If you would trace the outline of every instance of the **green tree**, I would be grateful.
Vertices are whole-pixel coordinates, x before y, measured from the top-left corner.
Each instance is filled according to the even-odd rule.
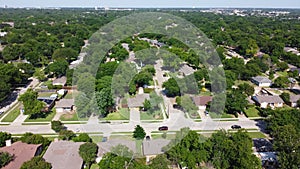
[[[109,88],[105,88],[100,91],[101,92],[96,92],[96,98],[99,110],[99,115],[103,116],[104,118],[110,111],[111,113],[114,109],[114,107],[115,103],[111,93],[111,89]]]
[[[50,141],[46,138],[45,138],[42,136],[38,134],[28,133],[26,133],[19,139],[23,142],[29,144],[42,144],[43,148],[47,147],[50,143]]]
[[[287,77],[280,76],[276,78],[274,82],[273,86],[279,88],[284,88],[288,87],[289,81]]]
[[[11,139],[11,134],[6,132],[0,132],[0,147],[6,146],[4,145],[6,144],[5,141]]]
[[[70,48],[59,48],[61,49],[57,49],[53,52],[52,59],[57,60],[61,60],[61,59],[65,60],[70,63],[70,62],[75,60],[77,59],[77,55],[78,55],[76,51]]]
[[[290,94],[286,92],[283,92],[280,96],[285,103],[288,104],[289,104],[290,100]]]
[[[166,92],[166,94],[169,98],[170,97],[180,96],[180,89],[175,79],[174,78],[170,78],[170,79],[167,80],[169,81],[164,82],[162,87],[164,87]]]
[[[88,143],[90,142],[82,144],[79,148],[79,155],[81,156],[87,167],[89,169],[92,163],[94,163],[97,156],[98,148],[98,146],[94,143]]]
[[[143,104],[143,108],[145,112],[146,111],[150,109],[151,107],[151,102],[147,99],[146,99]]]
[[[243,111],[246,106],[247,106],[248,102],[246,99],[246,95],[242,93],[238,90],[233,90],[233,91],[228,93],[226,98],[226,102],[225,107],[226,113],[233,114],[237,115],[236,114]]]
[[[19,97],[19,101],[23,101],[22,102],[24,106],[24,114],[28,115],[32,118],[38,117],[43,112],[41,112],[45,105],[45,103],[41,101],[37,100],[38,94],[37,92],[32,90],[33,89],[28,89],[26,92]]]
[[[243,83],[243,84],[238,85],[238,89],[243,93],[244,93],[248,96],[252,96],[254,93],[254,87],[247,83]]]
[[[163,169],[169,169],[168,165],[170,164],[170,161],[168,160],[166,155],[164,154],[159,154],[161,155],[157,155],[152,161],[151,159],[151,164],[148,166],[152,169],[158,169],[156,168]]]
[[[285,62],[279,62],[276,64],[280,71],[284,71],[289,68],[287,63]]]
[[[51,121],[51,129],[53,130],[57,133],[64,129],[65,128],[62,122],[60,121]]]
[[[131,151],[128,147],[121,144],[118,145],[111,148],[111,153],[112,153],[118,156],[132,158],[133,156],[133,151]]]
[[[134,132],[133,133],[133,138],[140,140],[144,139],[146,135],[146,133],[143,128],[139,125],[138,124],[135,128]]]
[[[80,133],[79,136],[74,137],[72,140],[75,142],[92,142],[92,140],[89,136],[88,134],[84,133]]]
[[[66,75],[66,73],[68,69],[68,65],[69,65],[67,61],[64,59],[59,59],[50,64],[49,65],[46,70],[53,73],[56,77],[60,77],[61,76]]]
[[[37,157],[33,157],[30,161],[28,161],[22,164],[21,169],[50,169],[52,168],[51,164],[47,162],[40,156],[35,156]]]
[[[73,131],[69,130],[61,130],[59,133],[59,139],[64,140],[68,140],[66,141],[72,140],[75,136],[76,138],[76,136]]]
[[[10,164],[8,163],[14,159],[14,155],[9,154],[8,152],[0,152],[0,166],[1,168],[7,165],[8,164]]]

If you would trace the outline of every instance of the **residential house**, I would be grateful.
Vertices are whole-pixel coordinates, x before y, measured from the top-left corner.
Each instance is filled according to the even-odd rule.
[[[56,112],[60,112],[58,113],[65,112],[69,112],[73,110],[74,110],[74,104],[75,106],[74,99],[62,99],[58,101],[55,107],[56,108]]]
[[[156,157],[157,155],[162,154],[164,153],[163,148],[163,147],[167,146],[170,142],[170,140],[162,139],[156,139],[154,140],[144,140],[142,144],[143,155],[146,156],[146,161],[147,163],[151,161],[150,160]]]
[[[258,105],[262,108],[267,108],[268,106],[272,108],[284,107],[283,106],[284,101],[278,96],[268,95],[262,95],[264,96],[259,95],[258,96],[254,96],[252,97],[253,101],[255,101],[257,105]]]
[[[55,86],[65,86],[67,81],[67,78],[65,76],[61,76],[63,77],[57,78],[54,80],[53,80],[52,84]]]
[[[27,161],[31,160],[31,158],[40,154],[42,150],[42,148],[41,144],[29,144],[19,141],[12,144],[8,144],[6,147],[2,147],[0,148],[0,152],[8,152],[9,154],[14,155],[14,159],[8,164],[1,169],[17,169],[21,168],[22,164]]]
[[[260,87],[270,87],[272,85],[272,81],[266,77],[262,76],[255,76],[257,77],[252,77],[251,82],[252,80],[252,84],[253,83]]]
[[[201,110],[205,110],[208,103],[212,101],[212,96],[195,96],[193,97],[192,98],[192,99],[195,105],[198,106],[199,109]]]
[[[187,76],[192,74],[197,70],[195,70],[191,67],[186,64],[184,64],[180,67],[179,72],[179,73],[183,75],[183,76]]]
[[[43,157],[47,162],[51,163],[53,169],[68,169],[66,168],[75,169],[81,169],[83,166],[83,159],[80,157],[79,152],[79,147],[84,143],[82,142],[60,141],[53,141],[49,146]]]
[[[297,107],[298,106],[297,102],[300,98],[300,95],[290,95],[290,103],[289,103],[291,107]]]
[[[55,102],[56,98],[54,97],[39,97],[36,99],[43,102],[47,105],[45,106],[43,111],[47,111],[46,112],[51,110],[55,104]]]
[[[300,68],[294,67],[296,68],[290,68],[290,72],[298,71],[297,72],[299,77],[300,75]]]
[[[143,104],[146,99],[148,100],[150,99],[150,95],[145,93],[143,94],[138,94],[134,97],[132,98],[128,98],[127,103],[128,101],[128,107],[131,108],[136,108],[143,107]]]
[[[253,153],[261,160],[262,166],[264,168],[269,169],[278,168],[278,162],[276,152],[255,152],[257,153]]]

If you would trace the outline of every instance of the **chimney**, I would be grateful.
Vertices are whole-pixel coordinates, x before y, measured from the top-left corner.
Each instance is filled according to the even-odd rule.
[[[12,142],[11,144],[11,140],[6,140],[5,142],[7,147],[11,146]]]

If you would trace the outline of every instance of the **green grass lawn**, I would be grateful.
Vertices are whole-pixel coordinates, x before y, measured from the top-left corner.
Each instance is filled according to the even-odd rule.
[[[30,115],[25,121],[26,122],[48,122],[52,121],[53,117],[55,116],[56,112],[55,108],[53,108],[51,112],[50,111],[48,115],[47,113],[47,116],[43,118],[30,119]]]
[[[99,168],[98,164],[92,164],[90,169],[99,169]]]
[[[130,113],[128,109],[127,108],[124,108],[120,109],[118,112],[114,112],[107,115],[108,116],[103,119],[105,120],[129,120]]]
[[[90,137],[94,143],[98,143],[102,141],[103,136],[90,136]]]
[[[165,140],[166,139],[168,140],[175,139],[176,135],[177,134],[172,133],[168,133],[167,132]],[[165,139],[161,136],[163,136],[162,132],[161,134],[151,134],[151,139]]]
[[[64,99],[73,99],[80,93],[78,92],[68,92],[64,97]]]
[[[256,86],[254,84],[249,81],[241,80],[236,80],[234,85],[237,86],[244,83],[247,83],[252,86]]]
[[[209,112],[210,117],[213,118],[235,118],[235,116],[230,114],[224,114],[226,113],[221,114],[217,114],[212,112]]]
[[[9,112],[9,115],[8,113],[4,119],[2,119],[2,122],[13,122],[20,114],[20,108],[19,110],[20,106],[19,104],[18,106],[16,106],[13,110]]]
[[[201,91],[200,94],[200,96],[211,96],[211,92],[209,91]]]
[[[135,140],[136,144],[136,152],[138,156],[142,156],[142,144],[143,140]]]
[[[248,132],[247,134],[252,138],[266,138],[266,137],[263,133],[259,132]]]
[[[286,71],[279,71],[275,73],[279,75],[279,76],[288,77],[288,72]]]
[[[132,136],[132,134],[128,135],[110,135],[109,139],[116,139],[123,140],[121,139],[128,140],[134,141],[135,140]]]
[[[256,108],[257,107],[251,107],[247,109],[243,112],[245,113],[247,117],[260,117],[259,112]]]
[[[160,110],[155,111],[153,114],[152,114],[145,112],[140,112],[140,120],[161,120],[163,119],[163,115],[162,115]]]
[[[60,116],[60,120],[63,121],[79,121],[78,117],[76,113],[71,114],[67,113],[69,114],[64,114]]]

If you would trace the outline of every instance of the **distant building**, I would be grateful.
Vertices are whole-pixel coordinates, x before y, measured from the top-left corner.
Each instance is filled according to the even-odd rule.
[[[278,168],[278,162],[276,152],[256,152],[258,153],[253,153],[261,160],[262,166],[262,167],[267,169]]]
[[[252,77],[251,81],[258,86],[263,87],[270,87],[272,85],[272,81],[266,77],[262,76],[255,76],[257,77]]]
[[[40,154],[42,150],[42,148],[41,144],[29,144],[19,141],[5,147],[1,147],[0,150],[0,152],[7,152],[12,155],[14,155],[14,158],[9,164],[2,168],[3,169],[17,169],[21,168],[22,164],[27,161],[31,160],[31,158]]]
[[[195,70],[191,67],[186,64],[185,64],[181,66],[179,70],[179,74],[180,72],[183,76],[187,76],[192,74],[197,70]]]
[[[300,95],[290,95],[290,103],[289,103],[291,107],[297,107],[298,106],[297,102],[300,98]]]
[[[47,111],[46,112],[50,111],[53,107],[55,103],[56,98],[54,97],[39,97],[36,99],[43,102],[47,105],[45,106],[43,111]]]
[[[196,96],[192,98],[193,101],[196,106],[199,106],[197,107],[201,110],[206,109],[207,104],[212,101],[212,96]]]
[[[65,86],[67,81],[67,78],[65,76],[61,76],[63,77],[57,78],[54,80],[53,80],[52,84],[55,86]]]
[[[74,101],[74,99],[62,99],[58,101],[55,107],[56,108],[56,112],[69,112],[73,110],[74,110],[74,104],[75,106]]]
[[[263,96],[259,95],[258,96],[254,96],[252,97],[253,101],[262,108],[267,108],[268,106],[272,108],[276,108],[283,107],[283,105],[284,101],[278,96],[264,95]]]
[[[55,141],[57,142],[52,142],[49,146],[46,152],[43,157],[47,162],[51,163],[52,167],[52,169],[68,169],[66,168],[75,169],[81,169],[83,166],[83,161],[79,154],[79,147],[84,143],[82,142],[62,141]]]

